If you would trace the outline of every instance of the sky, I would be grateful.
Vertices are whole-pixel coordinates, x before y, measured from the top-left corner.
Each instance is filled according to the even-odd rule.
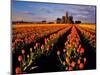
[[[57,4],[51,3],[35,2],[19,1],[12,1],[12,21],[23,21],[21,20],[30,22],[37,21],[41,21],[45,20],[49,22],[52,21],[54,21],[58,18],[62,18],[60,17],[65,16],[65,14],[67,11],[69,16],[73,16],[74,21],[77,20],[81,20],[83,24],[84,23],[96,23],[96,6],[85,5],[81,5],[65,4]]]

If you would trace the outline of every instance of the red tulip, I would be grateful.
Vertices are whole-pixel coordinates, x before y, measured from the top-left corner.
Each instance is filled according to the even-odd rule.
[[[20,67],[16,67],[15,71],[17,75],[18,74],[22,72]]]
[[[72,71],[73,69],[70,65],[68,68],[69,71]]]
[[[81,48],[80,51],[80,53],[84,53],[84,48]]]
[[[80,58],[79,60],[78,58],[77,64],[80,64],[81,62]]]
[[[83,69],[84,68],[84,64],[82,63],[79,64],[79,69]]]
[[[75,67],[76,62],[75,64],[74,60],[71,64],[72,67]]]
[[[72,44],[75,45],[76,44],[73,40]]]

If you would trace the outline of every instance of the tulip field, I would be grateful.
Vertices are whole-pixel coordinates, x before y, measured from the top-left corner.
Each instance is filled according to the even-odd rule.
[[[35,73],[51,72],[68,71],[85,70],[96,69],[96,25],[94,24],[19,24],[17,25],[12,25],[12,44],[11,48],[12,56],[12,73],[14,74],[18,74]]]

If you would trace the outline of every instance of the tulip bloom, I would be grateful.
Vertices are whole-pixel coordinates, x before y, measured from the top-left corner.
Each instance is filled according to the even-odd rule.
[[[85,64],[87,59],[85,58],[84,58],[84,62]]]
[[[72,67],[75,67],[76,62],[75,64],[74,60],[71,64]]]
[[[22,55],[18,56],[18,61],[21,62],[22,60],[22,56],[20,56]]]
[[[63,49],[63,52],[66,52],[66,49]]]
[[[22,51],[22,54],[26,53],[25,52],[24,48]]]
[[[36,42],[35,47],[38,47],[39,44],[37,43]]]
[[[63,65],[67,64],[64,62],[66,61],[62,62]]]
[[[42,44],[41,49],[44,49],[44,45],[43,46]]]
[[[80,53],[84,53],[84,48],[81,48],[80,51]]]
[[[79,64],[79,69],[83,69],[84,68],[84,64],[82,63]]]
[[[72,71],[73,69],[70,65],[68,68],[69,71]]]
[[[58,49],[57,53],[58,57],[60,55],[60,51]]]
[[[80,64],[81,62],[80,58],[79,60],[78,58],[77,64]]]
[[[77,51],[79,54],[80,49],[78,47]]]
[[[32,48],[30,48],[30,52],[32,52]]]
[[[16,67],[15,72],[16,74],[20,74],[22,72],[20,67]]]

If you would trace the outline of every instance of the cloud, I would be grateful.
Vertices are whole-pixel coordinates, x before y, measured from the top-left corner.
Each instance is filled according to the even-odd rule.
[[[22,21],[24,19],[20,16],[12,16],[12,21]]]
[[[77,10],[82,13],[83,11],[83,14],[95,14],[95,10],[96,10],[94,6],[83,6],[85,7],[80,7],[82,8]]]
[[[27,7],[31,9],[34,11],[34,10],[38,12],[44,12],[49,14],[52,13],[52,9],[50,7],[46,6],[41,6],[43,7],[39,6],[41,7],[36,6],[36,7],[31,5]]]
[[[43,21],[41,20],[51,21],[55,20],[52,16],[40,15],[37,15],[30,17],[36,21]]]
[[[95,17],[91,17],[84,15],[76,15],[74,18],[74,20],[79,20],[83,22],[81,23],[95,23],[96,22],[95,19],[96,21]]]
[[[52,17],[51,17],[43,15],[35,15],[33,16],[26,16],[28,17],[24,16],[14,16],[12,17],[12,21],[23,21],[21,20],[26,21],[43,21],[41,20],[51,21],[56,20]]]
[[[82,18],[87,18],[88,16],[83,15],[79,14],[75,16],[75,17],[79,18],[77,17]]]
[[[17,12],[18,14],[23,15],[34,15],[34,13],[29,11],[19,11],[21,12]]]

